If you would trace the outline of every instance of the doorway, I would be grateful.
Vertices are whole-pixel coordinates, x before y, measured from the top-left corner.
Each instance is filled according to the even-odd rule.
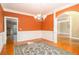
[[[57,30],[58,28],[57,33],[58,35],[62,35],[66,37],[70,38],[71,30],[70,26],[71,28],[70,23],[70,16],[65,14],[62,14],[62,15],[58,17],[57,22]]]
[[[6,54],[14,54],[14,45],[16,41],[17,43],[17,37],[18,27],[18,23],[17,25],[18,21],[17,18],[11,17],[5,17],[5,33],[6,45]]]
[[[66,14],[64,14],[60,15],[57,19],[57,37],[58,43],[63,49],[64,47],[64,49],[68,47],[68,46],[71,46],[71,21],[70,16]],[[67,46],[67,47],[66,47],[66,46]]]

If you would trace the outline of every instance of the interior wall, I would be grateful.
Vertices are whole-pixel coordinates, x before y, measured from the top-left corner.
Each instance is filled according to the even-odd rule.
[[[23,15],[16,13],[15,13],[4,11],[4,16],[15,17],[19,18],[18,19],[18,30],[21,31],[30,31],[37,30],[41,30],[41,22],[37,21],[33,16]]]
[[[53,14],[47,16],[43,21],[40,22],[40,21],[39,21],[32,16],[22,15],[21,14],[16,14],[17,13],[7,12],[7,11],[4,11],[4,16],[18,17],[18,24],[19,24],[18,29],[19,31],[18,31],[18,40],[17,41],[30,40],[30,39],[36,39],[36,38],[44,38],[44,39],[52,40],[52,41],[55,40],[53,38],[54,37],[54,33],[53,33]],[[46,33],[48,33],[48,35]],[[48,36],[49,35],[49,36]]]
[[[40,37],[41,33],[40,30],[41,32],[41,22],[40,22],[32,16],[24,15],[16,13],[5,11],[4,12],[4,16],[15,17],[19,18],[18,19],[18,28],[17,41],[24,41],[38,38],[42,38]]]
[[[3,32],[3,10],[1,4],[0,7],[0,32]]]
[[[1,52],[3,45],[3,35],[2,37],[3,33],[2,34],[3,31],[3,10],[0,4],[0,52]]]
[[[19,29],[17,30],[22,31],[36,30],[42,30],[53,31],[54,29],[53,30],[54,25],[53,14],[48,15],[44,20],[43,18],[43,22],[41,22],[33,17],[34,16],[23,15],[10,12],[4,11],[4,16],[18,17],[19,19]]]
[[[79,38],[79,13],[75,13],[77,14],[72,14],[72,37]]]
[[[54,15],[52,14],[48,15],[47,16],[44,20],[43,23],[42,27],[43,26],[42,30],[53,31],[54,29]]]
[[[52,41],[54,41],[54,15],[52,14],[50,14],[48,15],[47,16],[43,21],[42,24],[42,38]]]
[[[65,13],[71,17],[71,23],[72,21],[71,25],[72,24],[71,30],[72,29],[71,33],[72,31],[72,38],[74,39],[78,38],[76,39],[79,39],[79,32],[78,34],[79,30],[79,12],[75,11],[70,11]]]

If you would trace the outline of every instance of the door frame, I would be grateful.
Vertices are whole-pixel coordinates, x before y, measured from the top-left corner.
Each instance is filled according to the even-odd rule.
[[[56,12],[54,10],[54,43],[57,43],[58,39],[57,41],[57,21]]]
[[[5,38],[4,36],[5,42],[6,45],[7,38],[6,33],[7,35],[7,30],[6,28],[7,24],[6,26],[7,22],[6,24],[7,18],[15,19],[17,23],[17,37],[18,39],[18,19],[19,18],[15,17],[4,16],[4,34]],[[15,40],[17,41],[17,39]]]

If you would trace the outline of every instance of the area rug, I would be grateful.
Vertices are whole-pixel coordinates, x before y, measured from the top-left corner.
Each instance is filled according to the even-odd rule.
[[[15,46],[14,50],[14,54],[17,55],[70,55],[73,54],[60,48],[54,47],[56,46],[51,46],[45,43],[33,43],[31,44],[24,44],[19,46]]]

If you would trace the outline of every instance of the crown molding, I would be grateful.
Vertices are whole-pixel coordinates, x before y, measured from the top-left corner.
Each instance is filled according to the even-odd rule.
[[[72,5],[67,5],[63,7],[56,9],[55,8],[55,12],[57,12],[64,9],[77,5],[79,3],[75,3],[73,4],[72,2]]]
[[[35,16],[35,15],[28,13],[16,11],[8,9],[2,9],[5,11],[15,13],[25,15],[31,16]]]
[[[26,15],[32,16],[36,16],[34,15],[29,13],[21,12],[9,9],[5,8],[2,3],[1,5],[4,11],[15,13]]]
[[[47,16],[48,15],[55,13],[53,12],[55,11],[56,12],[57,12],[64,9],[71,7],[78,4],[79,3],[75,3],[71,5],[67,5],[58,9],[55,9],[54,11],[50,12],[44,15],[43,14],[44,20]],[[2,3],[1,6],[2,6],[4,11],[6,11],[16,13],[20,14],[27,15],[35,17],[37,16],[29,13],[21,12],[9,9],[6,9],[3,5]]]

